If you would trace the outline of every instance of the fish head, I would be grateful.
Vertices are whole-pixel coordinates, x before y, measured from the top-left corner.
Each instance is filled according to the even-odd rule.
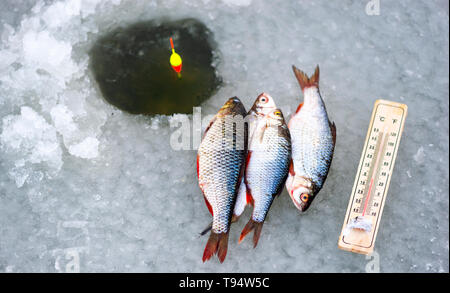
[[[276,109],[276,105],[273,98],[269,95],[268,94],[263,92],[258,96],[253,105],[251,110],[258,116],[264,116]]]
[[[293,190],[291,194],[291,198],[294,204],[299,211],[304,212],[308,209],[314,197],[310,195],[307,191],[308,190],[301,190],[304,188],[298,188]]]
[[[268,113],[266,117],[267,117],[268,123],[267,121],[268,126],[280,126],[284,124],[285,124],[284,116],[283,115],[280,109],[276,108],[275,109]]]
[[[289,194],[294,204],[299,211],[304,212],[308,209],[314,199],[315,195],[311,187],[311,183],[303,178],[301,178],[301,183],[296,182],[294,181],[298,181],[294,179],[293,187],[289,190]]]
[[[239,98],[237,97],[233,97],[229,99],[228,99],[226,103],[223,105],[218,114],[222,116],[233,114],[233,115],[237,114],[241,114],[245,117],[245,108],[243,104]]]

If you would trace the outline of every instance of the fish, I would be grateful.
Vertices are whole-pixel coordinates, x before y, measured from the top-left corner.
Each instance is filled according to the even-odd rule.
[[[244,171],[248,140],[248,125],[244,121],[246,114],[245,108],[241,101],[236,96],[227,101],[213,118],[204,133],[197,154],[197,168],[198,182],[208,209],[213,217],[210,236],[205,247],[204,253],[202,258],[203,262],[208,261],[216,252],[221,264],[225,259],[228,247],[228,236],[233,212],[238,190]]]
[[[313,75],[309,77],[302,71],[298,69],[293,65],[293,71],[303,93],[304,99],[292,116],[288,124],[291,136],[292,144],[292,162],[290,166],[289,173],[286,183],[286,187],[294,205],[299,211],[304,212],[308,209],[315,198],[323,186],[328,174],[332,160],[336,141],[336,126],[334,122],[330,122],[325,105],[319,90],[319,77],[320,73],[319,66],[317,66]]]
[[[248,112],[245,118],[248,125],[248,143],[250,143],[252,135],[255,131],[253,130],[257,127],[258,123],[263,123],[264,117],[272,111],[276,109],[276,105],[274,99],[267,93],[264,92],[258,95],[252,107]],[[247,205],[251,204],[251,199],[247,191],[246,186],[244,180],[244,175],[242,178],[239,189],[236,201],[232,218],[232,223],[236,222],[239,218],[245,209]],[[211,230],[212,227],[212,223],[204,229],[199,235],[204,235]]]
[[[289,131],[281,110],[276,108],[261,118],[262,121],[254,127],[251,140],[250,140],[244,176],[246,189],[246,198],[253,206],[252,215],[248,222],[242,231],[239,239],[239,243],[245,238],[247,234],[254,230],[253,241],[253,247],[257,246],[265,219],[274,200],[282,191],[287,177],[291,160],[291,141]],[[261,111],[257,111],[257,115],[261,115]]]
[[[254,103],[252,107],[247,114],[246,119],[249,129],[249,135],[248,144],[252,141],[253,134],[255,133],[255,128],[257,128],[260,123],[264,123],[265,116],[276,109],[276,104],[273,98],[267,93],[263,92],[257,96]],[[247,205],[251,204],[251,198],[249,193],[247,193],[247,189],[244,181],[245,177],[243,175],[240,186],[232,218],[232,222],[236,222],[239,218]],[[246,160],[246,166],[248,163]]]

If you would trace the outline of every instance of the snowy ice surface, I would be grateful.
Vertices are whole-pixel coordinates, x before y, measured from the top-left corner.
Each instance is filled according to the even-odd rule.
[[[448,1],[380,1],[380,15],[366,15],[366,0],[236,1],[111,0],[23,1],[1,0],[0,8],[0,272],[7,272],[290,272],[364,272],[369,259],[364,256],[338,250],[337,243],[374,101],[379,98],[407,103],[409,111],[376,244],[381,272],[449,272],[449,82]],[[330,116],[337,124],[337,144],[330,173],[324,187],[307,213],[300,216],[285,191],[274,203],[264,226],[258,247],[254,250],[250,240],[237,245],[238,236],[250,214],[248,209],[237,224],[232,225],[227,259],[222,265],[215,259],[203,265],[201,258],[207,238],[197,235],[211,220],[198,187],[195,168],[196,150],[171,150],[169,137],[176,129],[170,128],[169,117],[159,116],[152,118],[127,114],[104,102],[88,68],[88,51],[98,37],[116,27],[162,16],[172,19],[195,17],[202,21],[213,31],[221,60],[216,68],[224,81],[223,87],[202,106],[202,115],[214,114],[227,98],[237,94],[249,108],[258,94],[264,91],[272,95],[287,117],[301,101],[301,93],[291,71],[292,63],[310,74],[318,63],[321,69],[321,91]]]

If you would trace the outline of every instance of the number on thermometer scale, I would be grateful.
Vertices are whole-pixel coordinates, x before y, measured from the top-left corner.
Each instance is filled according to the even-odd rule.
[[[352,209],[354,213],[359,213],[363,216],[377,216],[377,209],[380,205],[381,198],[390,170],[393,150],[395,146],[396,134],[399,130],[400,123],[397,118],[386,119],[386,117],[381,115],[376,115],[374,123],[375,125],[372,130],[370,141],[364,160],[362,174],[360,178],[355,201],[356,206]]]

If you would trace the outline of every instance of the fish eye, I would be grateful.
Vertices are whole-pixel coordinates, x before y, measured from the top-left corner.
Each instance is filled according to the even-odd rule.
[[[276,111],[273,113],[277,116],[281,116],[281,112],[280,111]]]
[[[305,193],[303,193],[300,197],[301,201],[306,203],[308,200],[309,199],[309,195]]]
[[[268,99],[264,96],[260,98],[260,102],[267,103],[268,101]]]

